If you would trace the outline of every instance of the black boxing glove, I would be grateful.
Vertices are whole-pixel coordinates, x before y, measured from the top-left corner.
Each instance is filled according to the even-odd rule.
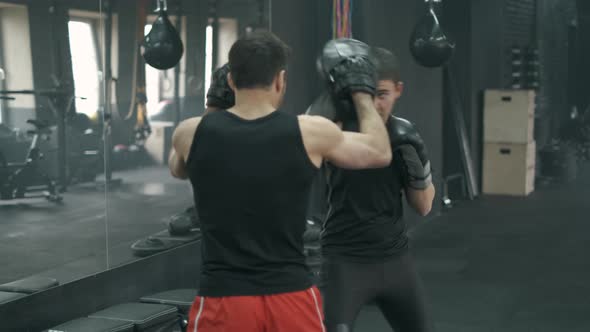
[[[235,96],[233,91],[229,85],[227,80],[227,76],[230,71],[229,65],[227,62],[226,64],[214,71],[211,77],[211,83],[206,96],[207,97],[206,104],[207,107],[213,107],[223,109],[229,109],[235,105]]]
[[[334,104],[333,98],[330,93],[324,92],[314,100],[314,101],[308,108],[305,113],[307,115],[317,116],[321,116],[330,120],[335,121],[337,120],[338,116],[337,110]]]
[[[376,84],[377,80],[376,67],[374,63],[370,57],[365,55],[353,55],[345,58],[329,71],[331,84],[330,85],[332,92],[337,98],[344,99],[349,99],[351,93],[358,92],[364,92],[374,96],[376,92]]]
[[[306,115],[320,116],[324,117],[334,122],[356,122],[357,119],[354,105],[351,100],[337,99],[330,92],[326,91],[319,95],[307,109],[305,113]]]
[[[426,147],[424,142],[420,135],[412,123],[402,118],[391,116],[390,122],[388,128],[392,144],[393,153],[398,152],[402,155],[405,184],[412,189],[423,190],[427,188],[432,182],[432,178],[431,169]]]

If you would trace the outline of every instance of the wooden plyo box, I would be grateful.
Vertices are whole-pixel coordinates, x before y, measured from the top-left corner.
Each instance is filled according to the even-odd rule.
[[[534,139],[535,92],[531,90],[486,90],[484,100],[484,143],[494,142],[511,143],[531,143]]]
[[[535,141],[525,144],[503,143],[484,143],[483,176],[483,193],[497,195],[527,196],[534,190],[536,146]]]

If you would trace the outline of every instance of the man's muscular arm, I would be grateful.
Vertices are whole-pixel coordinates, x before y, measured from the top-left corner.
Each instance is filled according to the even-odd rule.
[[[188,173],[186,167],[186,161],[189,155],[195,132],[201,119],[199,116],[194,118],[188,119],[180,123],[173,133],[172,142],[172,147],[169,158],[168,163],[171,174],[173,176],[180,179],[188,179]]]
[[[188,174],[187,174],[185,161],[177,154],[173,146],[169,157],[168,163],[170,171],[172,176],[179,179],[186,179],[188,178]]]
[[[362,133],[341,131],[339,127],[333,122],[321,116],[311,116],[303,115],[299,117],[300,126],[302,131],[303,141],[309,156],[318,167],[322,159],[326,159],[336,166],[347,169],[360,169],[384,167],[390,164],[391,160],[391,151],[388,136],[382,121],[375,110],[373,110],[376,120],[374,126],[370,125],[365,126],[362,130],[367,130],[367,133]],[[368,117],[369,121],[373,121],[370,114]]]
[[[422,216],[426,216],[431,212],[433,200],[435,196],[435,186],[431,183],[426,189],[420,190],[415,189],[411,188],[406,188],[406,198],[409,204],[418,214]]]
[[[359,160],[355,161],[357,168],[376,168],[388,166],[390,164],[392,156],[389,136],[381,118],[375,108],[372,96],[364,93],[353,93],[353,99],[359,124],[359,133],[351,132],[344,132],[344,143],[329,152],[326,158],[336,165],[341,164],[346,164],[349,162],[351,149],[353,154],[359,153],[365,154]]]
[[[384,167],[390,164],[391,160],[391,150],[389,138],[385,127],[374,106],[371,95],[363,93],[354,93],[353,98],[359,123],[360,133],[354,132],[340,131],[338,127],[330,121],[326,121],[322,120],[317,123],[320,127],[317,133],[324,144],[323,149],[321,152],[322,157],[326,159],[336,166],[348,169],[360,169]],[[328,143],[334,143],[329,146]]]

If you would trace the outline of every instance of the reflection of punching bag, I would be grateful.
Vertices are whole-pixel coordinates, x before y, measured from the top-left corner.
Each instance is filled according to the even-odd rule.
[[[166,0],[158,0],[158,7],[156,11],[160,13],[159,14],[147,36],[146,35],[142,43],[142,54],[147,64],[157,69],[166,70],[175,67],[181,59],[184,51],[183,44],[177,31],[169,20],[167,13]]]
[[[453,54],[455,46],[447,37],[443,31],[440,25],[433,6],[434,0],[429,0],[429,9],[425,16],[419,21],[415,27],[410,40],[410,50],[417,63],[425,67],[433,68],[443,66],[449,61]]]

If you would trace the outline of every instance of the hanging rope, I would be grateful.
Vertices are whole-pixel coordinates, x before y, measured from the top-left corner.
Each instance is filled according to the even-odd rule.
[[[137,3],[136,10],[136,15],[137,19],[136,23],[135,46],[134,50],[133,69],[131,101],[129,111],[125,119],[128,120],[133,118],[133,115],[136,115],[135,132],[135,144],[142,145],[151,133],[151,129],[147,114],[147,100],[145,74],[145,63],[140,51],[140,44],[144,37],[144,33],[147,17],[148,0],[142,0]]]
[[[339,38],[352,38],[352,10],[353,0],[333,0],[333,13],[332,30],[334,39]]]

